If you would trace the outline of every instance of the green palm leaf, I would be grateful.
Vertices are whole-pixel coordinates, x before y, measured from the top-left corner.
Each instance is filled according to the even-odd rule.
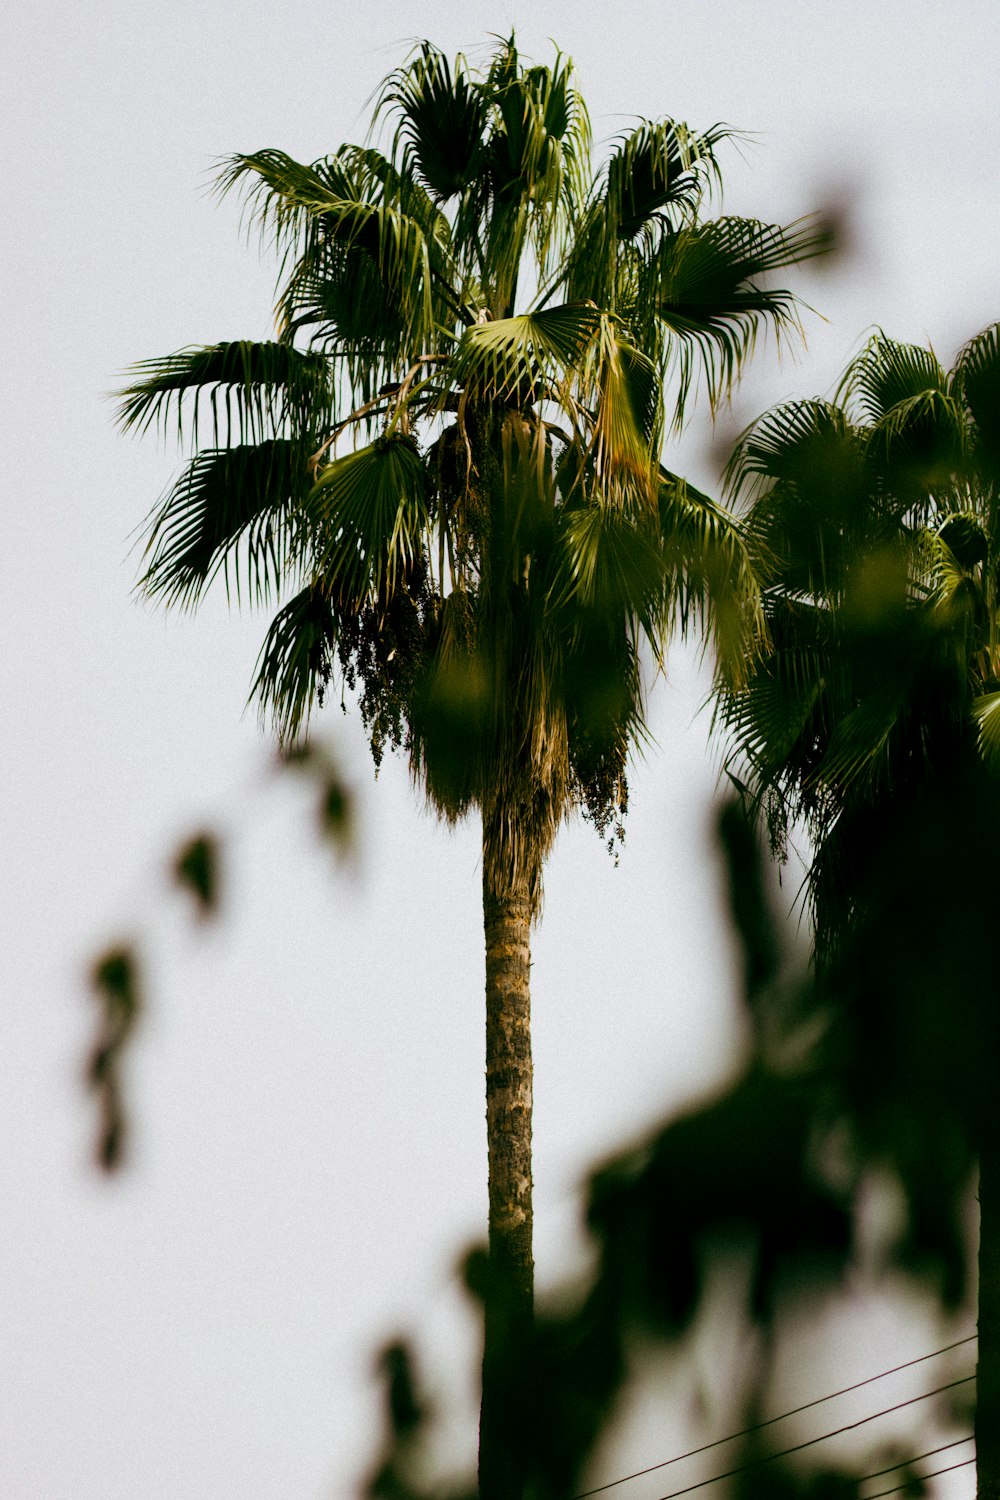
[[[592,443],[599,482],[607,493],[627,491],[641,500],[652,496],[652,474],[656,437],[660,424],[662,394],[656,368],[652,361],[624,337],[608,319],[602,321],[597,381],[598,399],[594,415]]]
[[[408,437],[385,437],[332,463],[323,472],[304,503],[304,513],[315,532],[316,569],[327,591],[341,606],[355,610],[386,599],[417,560],[427,534],[428,520],[423,464],[417,447]]]
[[[604,202],[610,232],[621,240],[633,239],[659,220],[669,230],[693,219],[707,188],[720,177],[714,148],[732,133],[720,124],[699,135],[680,122],[643,120],[635,130],[618,142],[607,164]]]
[[[254,445],[204,450],[195,457],[156,508],[148,524],[147,567],[139,583],[145,592],[169,604],[195,606],[220,569],[238,601],[245,589],[255,602],[267,598],[280,582],[301,541],[300,528],[296,518],[295,502],[305,489],[306,470],[302,448],[290,439],[269,439]]]
[[[326,360],[318,353],[304,353],[282,342],[235,341],[183,350],[164,358],[142,361],[131,368],[136,379],[122,390],[116,417],[123,428],[141,433],[153,425],[165,434],[172,417],[181,442],[188,432],[184,413],[189,413],[190,435],[197,445],[200,419],[203,425],[207,406],[213,443],[218,445],[222,437],[249,443],[279,429],[289,421],[315,420],[329,402],[329,370]]]
[[[487,115],[485,95],[458,62],[454,75],[445,54],[425,41],[414,58],[390,76],[380,96],[377,112],[392,107],[400,114],[395,143],[403,145],[403,165],[416,171],[434,197],[443,202],[465,191],[475,179],[482,162],[484,133]]]
[[[834,399],[848,406],[855,405],[862,421],[876,428],[899,403],[934,392],[946,395],[948,391],[947,376],[931,350],[895,342],[878,329],[847,369]]]
[[[329,678],[330,653],[336,638],[336,623],[328,601],[315,585],[311,584],[294,596],[277,614],[270,626],[258,659],[251,697],[257,699],[261,718],[273,726],[281,744],[286,745],[295,740],[305,729],[313,705]]]
[[[663,559],[654,533],[636,527],[634,523],[618,506],[593,501],[569,508],[563,516],[549,604],[557,616],[571,607],[582,610],[583,629],[593,617],[610,621],[624,617],[636,620],[651,643],[659,639],[663,608],[665,572]]]
[[[800,329],[795,299],[789,291],[766,286],[762,280],[770,273],[824,253],[828,246],[828,232],[816,220],[802,220],[786,229],[746,219],[724,218],[706,224],[686,226],[660,243],[639,272],[635,315],[644,326],[652,319],[660,324],[676,357],[679,376],[677,424],[682,423],[687,395],[699,360],[713,407],[728,394],[755,344],[759,329],[771,327],[778,336]]]
[[[995,323],[967,344],[960,353],[952,378],[952,388],[962,401],[972,419],[977,455],[992,485],[1000,488],[1000,323]]]
[[[578,370],[601,329],[601,312],[590,303],[564,305],[514,317],[479,323],[465,330],[453,360],[450,372],[455,383],[480,397],[505,402],[515,398],[524,405],[553,392]]]
[[[759,578],[751,552],[736,520],[726,510],[686,481],[661,469],[658,501],[660,544],[667,572],[668,598],[683,632],[695,624],[707,627],[715,647],[717,663],[727,682],[743,681],[749,664],[767,637]]]
[[[976,698],[973,703],[973,712],[978,728],[978,735],[980,751],[984,759],[995,769],[1000,769],[1000,690]]]

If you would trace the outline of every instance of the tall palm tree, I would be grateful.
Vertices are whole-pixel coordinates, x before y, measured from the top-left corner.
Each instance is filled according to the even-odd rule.
[[[834,402],[794,402],[768,413],[743,434],[729,466],[730,492],[750,501],[744,532],[760,567],[771,648],[723,698],[719,713],[735,737],[732,767],[780,846],[796,818],[805,824],[812,850],[807,882],[815,923],[817,965],[846,1017],[848,1068],[862,1129],[895,1164],[909,1200],[913,1240],[949,1250],[960,1284],[963,1255],[960,1223],[970,1171],[978,1160],[980,1209],[979,1352],[976,1431],[979,1496],[1000,1496],[1000,1129],[997,1125],[995,1059],[1000,1038],[994,967],[974,934],[978,888],[993,886],[1000,762],[1000,324],[967,343],[949,373],[930,351],[875,335],[847,370]]]
[[[714,627],[726,660],[738,664],[761,623],[745,550],[724,512],[659,462],[667,426],[679,427],[696,380],[714,402],[724,396],[764,328],[783,336],[798,327],[793,295],[765,284],[766,274],[820,252],[824,238],[812,222],[781,228],[742,218],[703,218],[726,129],[697,134],[670,120],[639,122],[595,168],[587,112],[562,54],[546,67],[525,65],[511,38],[479,70],[424,43],[384,84],[374,114],[387,148],[348,145],[308,166],[272,149],[230,159],[219,185],[244,192],[251,218],[282,254],[277,339],[191,349],[137,366],[121,402],[125,428],[176,425],[197,451],[149,519],[144,592],[169,604],[193,607],[220,574],[237,597],[265,603],[286,592],[261,650],[253,693],[284,744],[302,737],[334,674],[356,693],[375,759],[399,747],[435,809],[452,821],[477,808],[481,818],[486,965],[489,1252],[480,1465],[482,1494],[511,1500],[521,1489],[505,1359],[530,1324],[532,1300],[530,926],[540,907],[543,865],[561,820],[577,807],[607,836],[624,814],[628,749],[644,731],[643,650],[659,663],[671,625],[697,618]]]

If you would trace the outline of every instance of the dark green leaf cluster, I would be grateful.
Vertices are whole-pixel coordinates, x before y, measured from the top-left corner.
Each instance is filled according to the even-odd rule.
[[[981,755],[995,761],[1000,681],[1000,550],[997,507],[999,470],[993,456],[1000,411],[1000,347],[996,325],[969,343],[949,374],[930,352],[875,335],[847,371],[835,403],[800,402],[768,412],[743,435],[729,468],[734,493],[751,501],[744,529],[764,581],[764,606],[771,645],[720,709],[738,744],[737,774],[757,806],[767,810],[779,844],[793,819],[804,817],[815,851],[810,873],[820,959],[824,960],[852,921],[860,881],[891,805],[919,810],[922,799]]]

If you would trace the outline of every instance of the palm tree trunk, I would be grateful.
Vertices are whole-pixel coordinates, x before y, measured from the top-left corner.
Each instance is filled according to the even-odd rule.
[[[479,1458],[479,1500],[520,1500],[524,1486],[524,1440],[525,1358],[531,1337],[533,1311],[532,1200],[531,1150],[532,1072],[530,1037],[530,956],[531,900],[526,890],[492,888],[487,872],[496,867],[484,848],[484,919],[486,958],[486,1100],[489,1171],[489,1271],[485,1292],[485,1324]]]
[[[978,1351],[975,1428],[977,1475],[977,1500],[1000,1500],[1000,1131],[990,1125],[981,1144],[979,1193],[980,1207]]]

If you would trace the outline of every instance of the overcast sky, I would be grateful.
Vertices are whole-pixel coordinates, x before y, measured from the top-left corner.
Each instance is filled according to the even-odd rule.
[[[459,1377],[475,1342],[450,1279],[457,1254],[485,1225],[481,914],[476,829],[446,833],[418,808],[401,765],[387,763],[376,786],[356,724],[333,707],[318,723],[356,788],[360,834],[356,866],[340,872],[314,838],[308,795],[277,780],[246,697],[264,624],[211,601],[196,618],[165,616],[135,601],[133,533],[176,467],[176,455],[115,434],[107,395],[130,363],[195,343],[269,335],[275,267],[240,237],[238,205],[209,197],[212,163],[227,153],[276,145],[307,161],[365,133],[369,95],[418,34],[473,55],[514,24],[523,49],[545,62],[553,41],[574,56],[599,140],[645,114],[752,131],[753,145],[729,153],[728,209],[783,221],[831,203],[846,211],[850,254],[829,272],[802,272],[809,350],[778,364],[766,351],[725,424],[729,432],[779,396],[826,394],[872,324],[952,358],[962,341],[999,316],[996,69],[1000,11],[994,2],[724,0],[583,8],[550,0],[411,4],[114,4],[11,0],[0,23],[5,124],[2,603],[4,738],[0,1304],[0,1494],[12,1500],[312,1500],[346,1494],[373,1450],[370,1353],[389,1332],[409,1328]],[[537,1256],[544,1287],[576,1256],[573,1188],[593,1156],[714,1083],[739,1054],[710,813],[717,769],[696,661],[678,652],[653,701],[657,745],[635,773],[625,852],[617,870],[589,829],[568,828],[551,861],[533,965]],[[149,1004],[128,1076],[134,1144],[120,1181],[99,1181],[88,1160],[94,1113],[79,1081],[94,1022],[84,974],[102,944],[134,935],[144,946]],[[852,1380],[928,1347],[929,1329],[858,1304],[830,1338],[820,1378]],[[197,930],[162,874],[179,838],[203,824],[219,829],[232,853],[223,923]],[[698,418],[671,465],[713,486],[718,437]],[[693,1432],[685,1401],[658,1420],[654,1462]],[[708,1399],[717,1421],[725,1399],[706,1374]]]

